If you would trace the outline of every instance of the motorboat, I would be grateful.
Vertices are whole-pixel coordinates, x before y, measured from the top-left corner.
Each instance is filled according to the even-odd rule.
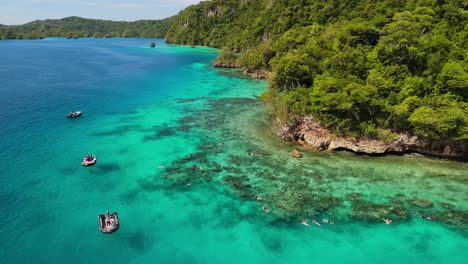
[[[118,230],[119,226],[119,221],[117,212],[113,212],[111,215],[107,210],[105,215],[101,214],[100,213],[98,217],[99,223],[99,228],[101,232],[108,234],[112,233]]]
[[[86,154],[86,155],[83,160],[81,164],[84,166],[91,166],[95,164],[97,160],[97,157],[89,154]]]
[[[80,111],[73,111],[75,112],[70,112],[67,116],[67,118],[74,118],[78,117],[82,115],[82,112]]]

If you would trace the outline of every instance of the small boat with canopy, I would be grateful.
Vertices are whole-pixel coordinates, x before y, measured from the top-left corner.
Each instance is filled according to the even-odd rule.
[[[119,226],[119,221],[117,212],[113,212],[111,215],[107,210],[105,215],[101,214],[100,213],[98,217],[99,223],[99,228],[101,232],[108,234],[112,233],[118,230]]]
[[[89,154],[88,152],[84,158],[81,164],[84,166],[91,166],[95,164],[97,160],[97,157]]]
[[[67,116],[67,118],[74,118],[78,117],[82,115],[82,112],[80,111],[73,111],[75,112],[70,112]]]

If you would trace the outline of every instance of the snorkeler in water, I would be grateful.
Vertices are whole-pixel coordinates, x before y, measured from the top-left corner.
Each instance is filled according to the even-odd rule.
[[[388,218],[384,219],[386,218],[382,218],[382,219],[385,223],[386,224],[388,225],[391,224],[392,220],[391,220]]]
[[[269,213],[271,213],[271,211],[265,206],[262,207],[262,208],[264,212]]]
[[[436,220],[436,217],[432,216],[426,216],[422,215],[420,216],[422,219],[429,220]]]
[[[256,196],[255,194],[253,198],[257,200],[263,200],[262,196],[261,198],[260,195],[257,194]]]
[[[307,219],[304,219],[304,220],[299,223],[301,224],[309,227],[311,226],[307,223]]]
[[[319,223],[314,219],[312,219],[312,222],[318,226],[321,227],[321,224]]]

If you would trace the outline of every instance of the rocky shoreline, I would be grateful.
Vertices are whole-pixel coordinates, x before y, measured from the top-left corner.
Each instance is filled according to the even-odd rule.
[[[245,68],[243,70],[244,75],[245,74],[250,74],[252,78],[257,79],[266,79],[268,76],[268,71],[264,70],[252,70]],[[240,67],[234,63],[223,62],[221,61],[217,61],[213,63],[213,66],[216,68],[227,68],[231,69],[238,68]]]
[[[285,126],[278,134],[299,144],[318,150],[346,150],[358,153],[373,155],[415,153],[432,156],[464,160],[468,160],[468,144],[467,140],[463,140],[455,141],[431,139],[409,134],[400,134],[392,141],[387,143],[376,140],[367,140],[348,137],[340,137],[335,135],[325,128],[309,116],[292,126]]]

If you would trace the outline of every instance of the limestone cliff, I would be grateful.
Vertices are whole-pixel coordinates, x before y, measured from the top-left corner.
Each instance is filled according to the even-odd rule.
[[[399,153],[413,152],[423,154],[443,157],[458,158],[468,160],[468,144],[467,140],[461,140],[457,141],[438,139],[429,139],[415,135],[405,134],[399,134],[396,139],[388,143],[376,140],[367,140],[348,137],[338,137],[322,126],[311,118],[308,117],[291,127],[284,127],[281,134],[290,138],[300,144],[306,145],[318,150],[349,150],[357,153],[374,154]]]

